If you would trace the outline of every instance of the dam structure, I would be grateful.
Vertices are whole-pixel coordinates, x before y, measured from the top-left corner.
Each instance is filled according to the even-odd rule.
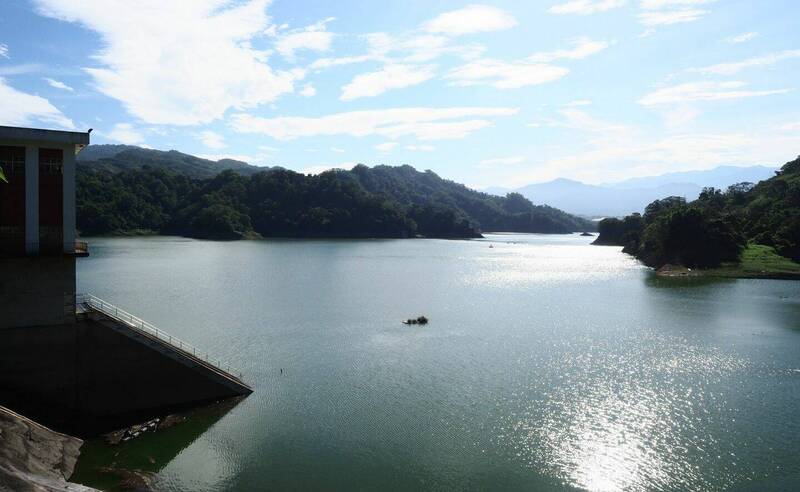
[[[91,294],[76,294],[76,259],[89,255],[89,244],[76,240],[76,154],[89,144],[91,133],[8,127],[0,126],[0,166],[6,179],[0,182],[0,405],[39,422],[55,430],[84,437],[117,429],[203,403],[252,393],[239,371],[208,353]]]

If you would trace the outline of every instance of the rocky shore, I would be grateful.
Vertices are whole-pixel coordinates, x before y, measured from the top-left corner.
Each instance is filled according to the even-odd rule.
[[[72,475],[83,441],[77,438],[56,432],[10,410],[0,405],[0,462],[0,491],[27,492],[89,492],[97,490],[88,487],[68,482],[68,478]]]

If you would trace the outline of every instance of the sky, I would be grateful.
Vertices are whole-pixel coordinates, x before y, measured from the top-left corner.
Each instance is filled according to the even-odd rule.
[[[678,171],[709,169],[721,165],[780,165],[800,155],[800,2],[793,0],[530,0],[467,2],[451,0],[239,0],[3,0],[0,4],[0,124],[86,131],[93,127],[92,143],[119,143],[180,151],[212,159],[233,158],[261,166],[280,166],[307,173],[362,164],[407,164],[477,188],[496,186],[514,188],[559,177],[601,183]]]

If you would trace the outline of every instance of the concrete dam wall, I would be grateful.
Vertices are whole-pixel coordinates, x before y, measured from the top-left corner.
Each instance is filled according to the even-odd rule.
[[[56,430],[74,435],[88,436],[112,430],[200,403],[251,393],[250,388],[236,378],[188,354],[112,318],[96,313],[80,317],[77,323],[52,325],[0,328],[0,403]]]

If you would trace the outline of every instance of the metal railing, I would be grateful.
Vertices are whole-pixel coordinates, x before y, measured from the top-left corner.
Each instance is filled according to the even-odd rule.
[[[244,375],[229,364],[219,359],[213,359],[208,352],[203,352],[192,345],[159,329],[153,325],[91,294],[85,293],[76,295],[76,304],[83,304],[133,328],[154,336],[160,340],[209,364],[241,380]]]

